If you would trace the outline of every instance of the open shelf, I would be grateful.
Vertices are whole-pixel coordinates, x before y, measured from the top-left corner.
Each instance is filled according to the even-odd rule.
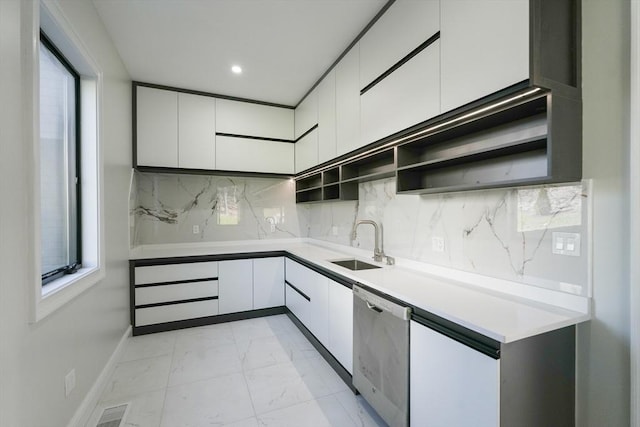
[[[321,187],[322,183],[321,174],[317,173],[298,180],[296,180],[296,191],[298,191],[317,188]]]
[[[334,184],[328,185],[323,187],[323,200],[327,201],[334,200],[340,200],[340,186],[339,182]]]
[[[393,149],[387,149],[387,150],[347,163],[341,166],[342,174],[341,182],[348,182],[352,181],[363,182],[390,177],[395,174],[395,162]]]
[[[329,169],[322,172],[322,177],[323,185],[335,184],[339,182],[340,178],[339,167],[335,167],[330,169]]]
[[[296,192],[296,203],[300,203],[315,202],[322,201],[322,187],[299,191]]]

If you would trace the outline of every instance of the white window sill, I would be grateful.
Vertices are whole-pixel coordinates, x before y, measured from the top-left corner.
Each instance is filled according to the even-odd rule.
[[[43,319],[103,279],[105,275],[103,269],[94,266],[82,268],[75,273],[70,275],[66,275],[47,284],[43,287],[41,296],[36,303],[34,317],[34,321],[38,321]]]

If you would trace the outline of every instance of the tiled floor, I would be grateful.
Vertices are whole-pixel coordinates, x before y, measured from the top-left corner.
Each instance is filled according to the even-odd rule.
[[[285,314],[131,338],[86,427],[94,427],[104,408],[127,402],[131,403],[124,425],[131,427],[178,427],[223,426],[246,427],[317,427],[330,426],[345,427],[358,426],[377,427],[386,425],[360,397],[356,397],[288,318]]]

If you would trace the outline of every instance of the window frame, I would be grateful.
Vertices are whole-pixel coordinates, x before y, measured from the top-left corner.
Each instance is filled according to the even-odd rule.
[[[70,189],[73,185],[74,201],[66,200],[71,210],[75,210],[75,221],[72,221],[73,232],[69,232],[69,240],[75,240],[75,255],[68,265],[59,268],[42,274],[42,287],[66,274],[72,274],[77,272],[82,265],[82,175],[81,173],[82,167],[81,163],[82,155],[81,149],[82,145],[82,116],[81,93],[81,77],[79,73],[46,34],[41,27],[39,33],[40,44],[52,54],[63,66],[73,78],[74,84],[74,108],[75,112],[74,135],[74,150],[73,154],[74,172],[75,177],[70,174],[67,178]]]

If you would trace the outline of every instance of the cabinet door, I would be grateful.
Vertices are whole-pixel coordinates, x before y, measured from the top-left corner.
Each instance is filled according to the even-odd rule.
[[[253,308],[257,309],[282,306],[284,305],[284,258],[280,257],[276,258],[262,258],[253,260]]]
[[[298,138],[318,123],[318,92],[316,88],[310,93],[308,94],[295,110],[295,131],[294,135],[296,140]]]
[[[298,173],[312,167],[316,166],[318,163],[318,129],[315,129],[304,137],[295,143],[295,171]]]
[[[322,163],[335,158],[337,154],[336,139],[336,99],[335,72],[333,69],[322,81],[318,87],[318,163]]]
[[[361,96],[361,123],[362,139],[364,143],[371,143],[440,114],[440,74],[439,59],[440,49],[439,42],[436,41],[417,55],[397,69]]]
[[[216,99],[216,132],[221,133],[279,139],[293,140],[294,128],[294,110],[288,108],[276,107],[246,102]]]
[[[439,9],[439,0],[397,0],[364,36],[360,41],[360,89],[364,88],[403,58],[435,34],[439,29],[440,22]]]
[[[178,146],[179,150],[178,159],[178,166],[182,168],[205,169],[215,169],[215,98],[182,93],[178,93],[178,113],[179,133]]]
[[[223,261],[219,262],[219,310],[220,314],[230,313],[251,310],[253,307],[253,283],[252,260],[237,260]]]
[[[222,136],[218,135],[216,138],[216,169],[221,170],[255,172],[287,174],[292,174],[294,171],[294,148],[295,144],[287,142],[281,142]]]
[[[353,361],[353,294],[351,289],[329,279],[329,300],[328,307],[329,341],[328,348],[332,354],[342,365],[349,373],[352,373]]]
[[[441,64],[442,86],[442,111],[445,112],[529,78],[529,0],[441,0]]]
[[[410,321],[410,414],[411,426],[416,427],[428,425],[434,427],[467,427],[471,424],[475,427],[499,427],[499,381],[500,375],[499,362],[477,351],[457,342],[414,321]]]
[[[335,67],[336,91],[336,123],[337,155],[341,155],[351,151],[360,147],[360,93],[359,70],[359,44],[356,44],[343,58]]]
[[[178,167],[178,99],[177,92],[137,86],[136,91],[136,142],[137,164],[143,166],[170,167],[174,168]]]

